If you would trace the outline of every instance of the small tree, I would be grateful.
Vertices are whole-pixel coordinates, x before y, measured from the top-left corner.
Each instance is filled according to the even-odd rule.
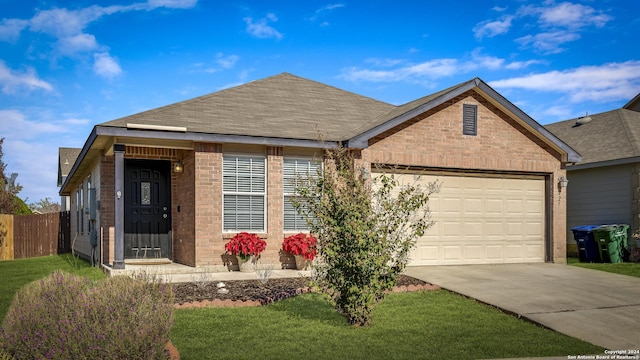
[[[329,297],[335,307],[353,325],[367,325],[374,307],[397,282],[397,276],[404,271],[417,238],[422,235],[432,224],[427,206],[429,195],[437,189],[437,184],[430,184],[429,189],[423,189],[415,184],[401,185],[393,175],[385,175],[369,180],[366,171],[357,166],[353,155],[347,148],[326,150],[326,165],[323,173],[299,182],[293,202],[297,210],[305,215],[313,233],[317,238],[318,263],[314,267],[315,272],[314,281]]]
[[[0,214],[27,214],[31,213],[22,200],[17,197],[17,194],[22,190],[22,186],[17,183],[16,180],[18,173],[11,173],[8,177],[5,173],[6,165],[2,160],[3,156],[2,145],[5,138],[0,138]]]

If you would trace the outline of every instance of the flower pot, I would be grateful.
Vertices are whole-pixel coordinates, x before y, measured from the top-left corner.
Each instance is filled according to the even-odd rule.
[[[255,270],[255,257],[251,256],[247,258],[242,258],[239,256],[236,258],[238,259],[238,263],[239,271],[242,272],[254,272]]]
[[[311,264],[311,260],[306,259],[301,255],[294,255],[296,265],[296,269],[299,270],[304,270]]]

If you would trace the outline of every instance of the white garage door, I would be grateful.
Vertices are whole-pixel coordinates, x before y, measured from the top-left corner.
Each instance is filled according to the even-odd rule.
[[[545,182],[543,177],[529,178],[506,178],[465,176],[421,175],[418,181],[425,184],[438,179],[442,185],[440,192],[430,197],[429,205],[435,225],[422,237],[418,239],[416,248],[413,253],[410,265],[485,264],[536,262],[544,262],[545,204]],[[415,175],[398,175],[405,184],[415,182]]]

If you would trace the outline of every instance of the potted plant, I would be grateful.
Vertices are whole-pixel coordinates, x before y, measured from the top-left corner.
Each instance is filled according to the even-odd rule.
[[[316,248],[316,238],[310,234],[300,233],[285,238],[283,242],[283,250],[293,255],[296,261],[296,267],[298,270],[302,270],[308,266],[311,261],[313,261],[317,253]]]
[[[262,251],[264,251],[266,247],[266,241],[262,240],[257,234],[242,232],[233,236],[225,245],[225,250],[227,254],[234,255],[238,258],[238,263],[240,271],[249,272],[253,270],[252,268]]]

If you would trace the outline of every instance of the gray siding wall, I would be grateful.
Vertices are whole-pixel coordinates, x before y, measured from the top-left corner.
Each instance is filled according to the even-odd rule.
[[[632,202],[633,198],[632,187],[632,176],[634,172],[634,163],[589,169],[568,171],[567,176],[569,183],[566,190],[567,198],[567,243],[575,244],[574,238],[571,228],[581,225],[592,225],[621,223],[632,225]]]

